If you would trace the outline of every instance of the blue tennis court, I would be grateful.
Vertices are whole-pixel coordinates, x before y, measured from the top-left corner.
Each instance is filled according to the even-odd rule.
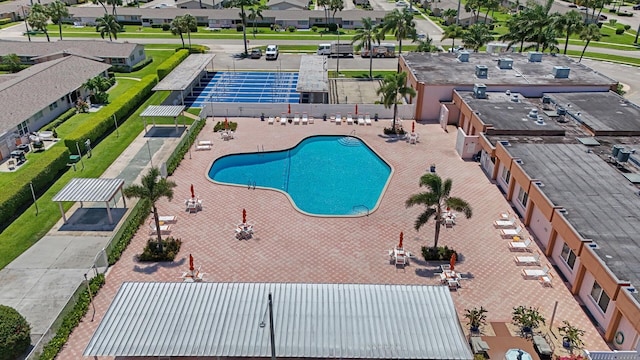
[[[194,92],[195,96],[190,96],[186,97],[185,102],[188,107],[203,107],[206,103],[213,102],[236,103],[299,103],[300,95],[296,90],[298,79],[298,72],[217,72],[204,87],[195,87]]]

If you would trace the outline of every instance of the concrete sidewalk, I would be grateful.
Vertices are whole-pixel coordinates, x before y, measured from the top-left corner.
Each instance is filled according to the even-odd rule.
[[[94,273],[91,267],[106,268],[106,256],[102,252],[123,223],[118,223],[113,231],[104,232],[74,231],[58,231],[63,224],[61,220],[40,240],[15,260],[0,271],[0,303],[17,309],[27,320],[31,326],[32,344],[36,344],[42,339],[46,342],[49,338],[47,331],[84,279],[85,274],[91,278]],[[137,181],[151,167],[150,153],[155,167],[167,160],[182,138],[146,138],[143,131],[103,174],[104,178],[123,178],[127,186]],[[79,208],[79,204],[75,204],[66,214],[68,218]],[[84,207],[97,207],[104,208],[104,204],[84,203]],[[135,204],[136,198],[126,201],[129,210]],[[118,194],[115,206],[123,207],[121,199]],[[78,168],[78,176],[83,175]],[[91,162],[86,157],[84,161]]]

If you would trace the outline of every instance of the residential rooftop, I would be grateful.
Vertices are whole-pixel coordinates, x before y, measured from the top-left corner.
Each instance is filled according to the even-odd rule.
[[[97,57],[102,58],[114,58],[121,57],[128,58],[138,44],[134,43],[91,40],[64,40],[49,42],[30,42],[18,41],[0,40],[0,56],[4,56],[10,54],[15,54],[26,57],[37,57],[50,54],[65,52],[80,55]]]
[[[640,288],[640,252],[636,251],[640,245],[640,204],[638,200],[638,189],[621,174],[599,158],[597,154],[587,151],[587,146],[576,144],[531,144],[518,143],[507,146],[508,153],[522,161],[520,165],[530,177],[540,180],[543,184],[541,190],[555,205],[563,207],[566,211],[563,215],[583,238],[592,240],[597,246],[594,251],[619,280],[630,282]],[[639,301],[640,296],[637,292],[632,295]]]
[[[561,86],[587,85],[592,86],[602,85],[610,87],[615,86],[617,82],[566,56],[559,56],[543,55],[541,62],[530,62],[527,54],[510,53],[508,58],[513,61],[511,69],[499,69],[497,65],[499,59],[507,58],[485,53],[469,53],[468,62],[459,61],[456,53],[408,53],[401,55],[408,66],[419,82],[424,82],[430,85],[463,85],[472,86],[476,83],[481,82],[489,86],[521,85],[542,86],[556,89],[553,91],[568,91]],[[569,68],[568,78],[554,78],[553,71],[556,66]],[[486,66],[488,70],[487,78],[479,79],[476,75],[476,65]]]

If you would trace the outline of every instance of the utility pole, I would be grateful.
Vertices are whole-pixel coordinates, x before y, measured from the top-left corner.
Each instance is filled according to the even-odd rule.
[[[26,30],[26,33],[28,37],[28,41],[31,42],[31,38],[28,26],[26,12],[25,14],[24,6],[22,5],[20,5],[20,7],[22,11],[24,21]],[[34,4],[32,3],[31,3],[32,5]]]
[[[270,333],[271,353],[271,358],[272,360],[276,360],[275,341],[274,325],[273,318],[272,294],[270,292],[268,296],[268,301],[270,329]]]
[[[336,47],[338,51],[336,55],[336,65],[337,63],[336,72],[336,76],[339,77],[339,67],[340,51],[340,30],[340,26],[337,27],[338,34],[337,39],[337,45]]]

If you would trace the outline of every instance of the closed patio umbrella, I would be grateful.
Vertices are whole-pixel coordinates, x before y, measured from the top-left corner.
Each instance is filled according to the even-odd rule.
[[[358,112],[358,104],[356,104],[355,107],[355,113],[357,116]]]
[[[192,255],[190,253],[189,255],[189,269],[192,273],[195,269],[194,264],[194,260]]]
[[[415,121],[413,121],[412,124],[412,128],[411,132],[414,133],[415,133]]]
[[[195,197],[194,187],[192,183],[190,187],[191,194],[191,198],[194,199]]]
[[[243,209],[242,214],[242,223],[245,224],[246,224],[246,209]]]
[[[225,116],[224,126],[225,130],[229,129],[229,125],[228,120]]]
[[[456,253],[454,253],[451,255],[450,262],[450,268],[453,272],[457,258]]]
[[[403,232],[400,233],[400,238],[398,248],[401,249],[403,248]]]

